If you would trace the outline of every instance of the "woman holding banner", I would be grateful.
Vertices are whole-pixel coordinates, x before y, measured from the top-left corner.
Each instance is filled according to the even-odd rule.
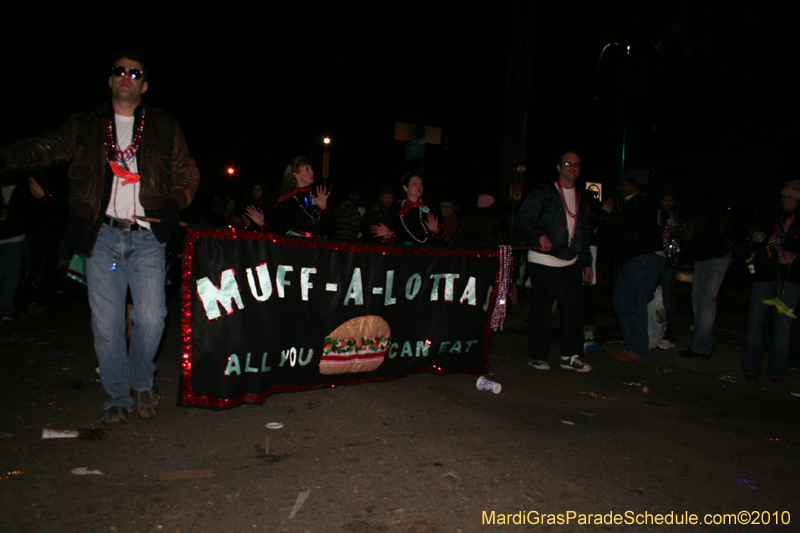
[[[381,238],[384,243],[394,243],[410,245],[435,246],[448,240],[446,228],[440,221],[443,217],[439,206],[435,202],[429,206],[422,202],[422,195],[424,190],[422,177],[407,172],[401,179],[402,187],[406,194],[406,198],[400,203],[398,212],[389,226],[382,224],[373,225],[370,230],[374,235]]]
[[[329,192],[325,186],[318,186],[314,189],[314,173],[309,160],[303,156],[297,156],[287,165],[282,181],[278,199],[272,210],[272,217],[270,225],[270,230],[275,233],[316,238],[325,238],[333,234],[334,222],[328,203]]]

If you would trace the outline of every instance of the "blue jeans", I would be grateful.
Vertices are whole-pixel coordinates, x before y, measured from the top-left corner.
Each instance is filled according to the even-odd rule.
[[[777,282],[754,281],[751,293],[751,299],[745,339],[742,349],[742,369],[744,374],[757,376],[761,374],[762,362],[762,330],[768,314],[773,316],[773,336],[767,374],[771,378],[784,378],[789,355],[790,337],[790,331],[792,320],[798,320],[776,312],[774,306],[767,306],[761,301],[777,297],[779,289],[784,290],[783,282],[779,288]],[[800,298],[800,283],[786,283],[784,292],[781,299],[791,309],[795,309]]]
[[[633,258],[623,263],[619,274],[614,292],[612,303],[620,325],[627,350],[642,358],[647,358],[649,343],[647,305],[664,265],[664,256],[651,252]]]
[[[696,262],[694,268],[692,290],[692,307],[694,316],[693,339],[688,345],[690,350],[703,355],[710,355],[714,339],[712,333],[715,320],[716,308],[716,299],[727,269],[731,260],[731,255],[727,253],[724,257]]]
[[[665,265],[659,276],[659,283],[662,288],[662,296],[665,313],[666,327],[664,338],[668,341],[675,343],[677,339],[677,314],[674,295],[677,271],[677,267],[673,265]]]
[[[14,298],[19,280],[26,242],[23,240],[18,242],[4,243],[0,244],[0,313],[3,316],[11,316],[15,314],[14,305]]]
[[[102,224],[92,256],[86,261],[88,293],[91,308],[95,350],[98,358],[102,383],[109,398],[104,405],[104,409],[114,406],[124,407],[131,411],[134,403],[130,390],[141,391],[152,388],[155,369],[154,359],[162,336],[166,314],[165,275],[165,244],[159,243],[153,233],[147,230],[124,231]],[[129,349],[126,345],[126,297],[129,286],[133,302],[131,318],[133,324]]]

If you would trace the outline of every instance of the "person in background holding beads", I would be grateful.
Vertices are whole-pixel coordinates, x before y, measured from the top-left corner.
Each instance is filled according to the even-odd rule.
[[[664,265],[665,255],[657,215],[658,207],[650,199],[646,192],[650,176],[649,169],[635,169],[627,172],[619,184],[622,200],[616,211],[614,198],[605,199],[598,221],[599,228],[610,233],[614,241],[614,252],[621,265],[614,289],[612,304],[620,325],[626,349],[613,352],[613,358],[625,362],[641,362],[647,360],[649,344],[647,306]]]
[[[751,233],[751,240],[758,246],[763,246],[763,254],[756,255],[763,260],[748,263],[754,276],[748,320],[742,352],[742,369],[747,381],[756,382],[762,367],[762,330],[768,314],[774,314],[773,333],[767,376],[776,384],[783,383],[788,361],[792,320],[796,320],[794,311],[800,299],[800,267],[797,263],[797,255],[800,251],[800,219],[798,207],[800,200],[800,180],[793,180],[786,183],[781,193],[781,211],[770,220]]]
[[[425,246],[436,246],[448,241],[447,229],[442,222],[443,218],[438,204],[434,202],[429,205],[422,202],[422,197],[424,190],[422,177],[407,172],[401,179],[402,187],[407,196],[400,204],[398,212],[391,226],[386,224],[378,224],[371,227],[372,234],[381,238],[383,243],[392,243]]]
[[[279,197],[271,212],[270,231],[275,233],[314,238],[326,238],[333,235],[335,225],[331,210],[327,203],[330,193],[325,186],[317,186],[314,193],[313,189],[314,175],[310,160],[302,156],[296,156],[286,167],[279,192]],[[263,222],[252,210],[245,212],[259,227]]]
[[[538,187],[531,192],[520,209],[517,219],[517,228],[527,241],[539,244],[540,250],[530,250],[528,254],[528,266],[531,282],[531,307],[529,319],[529,365],[538,370],[549,370],[549,328],[553,303],[557,297],[561,314],[561,368],[582,373],[592,371],[592,366],[579,359],[583,352],[583,306],[582,281],[589,283],[593,278],[588,236],[588,204],[576,184],[581,172],[581,159],[574,151],[568,151],[560,157],[556,166],[558,173],[556,181]]]
[[[15,143],[0,150],[0,171],[38,169],[70,161],[68,175],[72,180],[70,194],[70,219],[65,238],[75,249],[87,255],[86,272],[95,348],[102,384],[109,398],[105,403],[102,421],[106,425],[125,423],[134,407],[141,419],[156,417],[159,398],[154,388],[155,358],[164,328],[167,312],[165,286],[166,273],[165,260],[166,243],[180,222],[180,210],[190,205],[199,185],[199,173],[177,122],[157,110],[143,105],[143,95],[149,88],[148,73],[139,54],[127,53],[119,55],[108,73],[111,101],[93,112],[76,114],[56,131]],[[130,288],[134,306],[130,317],[133,323],[130,344],[126,345],[126,295]],[[149,223],[145,217],[159,220]]]

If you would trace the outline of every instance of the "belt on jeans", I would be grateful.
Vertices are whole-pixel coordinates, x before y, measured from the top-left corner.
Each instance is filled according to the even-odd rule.
[[[123,231],[136,231],[141,229],[143,230],[147,228],[145,228],[139,225],[134,221],[126,221],[113,218],[108,216],[104,216],[104,222],[110,226],[115,227]]]

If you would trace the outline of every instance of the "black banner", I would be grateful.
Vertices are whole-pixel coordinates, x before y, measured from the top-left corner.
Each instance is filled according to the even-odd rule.
[[[271,393],[398,378],[418,371],[442,373],[487,371],[491,336],[490,319],[496,295],[500,254],[498,250],[442,249],[365,245],[287,237],[267,233],[212,230],[189,230],[184,260],[183,323],[184,346],[180,405],[228,409],[242,403],[263,403]]]

